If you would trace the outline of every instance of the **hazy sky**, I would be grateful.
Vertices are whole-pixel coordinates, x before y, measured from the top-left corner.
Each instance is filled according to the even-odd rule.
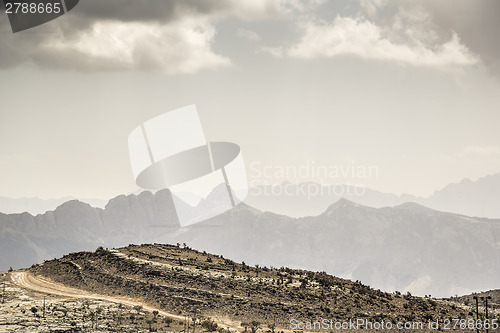
[[[500,23],[500,0],[407,0],[403,1],[241,0],[83,0],[70,13],[42,26],[13,35],[5,13],[0,16],[0,196],[49,198],[67,196],[106,198],[136,190],[128,156],[127,138],[132,129],[149,118],[185,105],[196,104],[208,139],[212,141],[229,141],[241,145],[251,181],[258,177],[256,169],[311,165],[344,168],[351,166],[377,166],[378,177],[349,180],[385,192],[427,195],[449,183],[500,172]],[[341,183],[346,179],[303,177],[330,184]],[[260,181],[276,182],[284,179],[264,179]]]

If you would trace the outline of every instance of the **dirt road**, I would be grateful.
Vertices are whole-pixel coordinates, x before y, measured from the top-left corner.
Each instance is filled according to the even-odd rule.
[[[64,285],[39,276],[34,276],[28,272],[24,271],[16,271],[11,273],[11,278],[12,282],[19,286],[19,287],[43,293],[73,298],[98,300],[115,303],[120,303],[124,305],[132,307],[137,306],[142,306],[143,310],[151,312],[155,310],[161,315],[177,319],[178,320],[185,320],[184,316],[175,315],[151,306],[144,303],[139,300],[135,300],[131,298],[117,297],[96,294],[70,287]],[[219,318],[213,318],[220,326],[234,329],[238,329],[238,323],[227,319]]]

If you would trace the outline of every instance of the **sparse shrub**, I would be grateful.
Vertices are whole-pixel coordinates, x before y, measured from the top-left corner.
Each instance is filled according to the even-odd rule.
[[[207,331],[212,332],[216,331],[218,327],[217,323],[209,319],[205,320],[201,323],[201,326],[207,330]]]
[[[260,327],[261,323],[257,321],[253,321],[251,322],[250,323],[250,328],[252,332],[252,333],[256,333],[259,328],[260,330]]]

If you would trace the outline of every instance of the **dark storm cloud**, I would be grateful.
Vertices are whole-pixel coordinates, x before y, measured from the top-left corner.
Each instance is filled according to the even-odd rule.
[[[223,17],[234,17],[244,20],[272,19],[282,17],[288,13],[289,4],[298,0],[255,0],[248,2],[237,0],[150,0],[146,1],[128,0],[86,0],[80,2],[77,7],[67,14],[44,25],[12,35],[6,14],[0,16],[0,68],[7,68],[28,63],[44,68],[87,70],[117,69],[134,70],[154,70],[159,69],[169,73],[192,73],[202,69],[228,65],[231,61],[222,55],[215,54],[212,50],[212,44],[216,33],[214,23]]]
[[[130,42],[131,54],[143,60],[148,50],[153,47],[154,43],[165,39],[174,44],[181,43],[181,56],[187,59],[195,53],[212,56],[211,45],[215,32],[208,32],[195,41],[190,39],[196,31],[213,28],[213,22],[220,17],[235,17],[242,19],[278,18],[285,12],[287,7],[300,2],[295,0],[254,0],[250,2],[238,0],[150,0],[146,1],[130,0],[82,0],[75,9],[58,19],[38,27],[20,33],[12,34],[6,14],[0,14],[0,68],[8,68],[27,63],[31,63],[43,68],[96,70],[125,68],[119,63],[90,55],[74,48],[61,46],[77,45],[83,34],[87,34],[87,41],[99,38],[99,33],[92,30],[98,22],[119,22],[124,26],[136,23],[147,25],[156,25],[162,35],[155,40],[149,40],[146,49],[140,41]],[[462,44],[479,57],[493,73],[500,77],[500,21],[497,16],[500,12],[500,0],[481,0],[477,1],[465,0],[397,0],[361,0],[355,5],[364,7],[369,15],[369,20],[382,27],[391,27],[395,18],[401,10],[412,14],[422,9],[430,16],[419,31],[419,22],[411,22],[413,32],[437,39],[430,41],[429,45],[442,45],[451,39],[453,32],[457,33]],[[134,58],[129,69],[154,69],[156,64],[161,63],[165,64],[174,58],[167,55],[165,60],[152,59],[139,63]],[[177,23],[190,17],[194,20],[181,26]],[[213,59],[212,64],[220,64],[224,59]],[[177,27],[176,31],[161,29],[171,26]],[[202,49],[190,48],[191,45],[204,45]],[[370,16],[370,8],[375,8],[376,16]],[[430,29],[437,34],[425,34]],[[345,5],[353,6],[351,2],[345,1]],[[392,36],[396,41],[400,36]],[[55,49],[54,43],[60,47]],[[111,32],[110,28],[104,33]],[[423,41],[417,37],[417,41]]]
[[[444,29],[452,29],[460,35],[462,42],[468,46],[472,51],[479,55],[487,67],[498,77],[500,77],[500,18],[500,1],[496,0],[480,0],[476,1],[464,0],[455,0],[433,1],[428,0],[426,5],[434,17],[434,21]]]
[[[144,44],[137,39],[129,42],[128,51],[135,58],[131,60],[132,64],[124,64],[105,57],[96,57],[81,50],[70,47],[72,43],[77,44],[83,34],[89,34],[87,40],[100,35],[92,31],[96,23],[103,22],[123,23],[124,28],[127,24],[142,23],[141,29],[146,25],[155,25],[162,36],[156,37],[157,41],[165,37],[175,44],[179,45],[179,56],[188,60],[196,56],[194,52],[213,58],[205,67],[215,66],[228,61],[211,53],[210,46],[213,33],[209,31],[198,35],[196,41],[188,40],[199,30],[211,30],[208,18],[231,11],[235,2],[208,0],[203,1],[187,0],[150,0],[146,2],[131,0],[109,0],[103,1],[87,0],[80,2],[76,8],[60,18],[38,27],[14,34],[11,31],[7,15],[0,15],[0,68],[8,68],[28,63],[44,68],[95,70],[110,69],[146,69],[154,69],[160,64],[166,66],[173,56],[162,59],[145,59],[139,46]],[[195,19],[183,25],[177,25],[175,29],[164,29],[172,24],[187,18]],[[184,66],[183,71],[195,71],[200,68],[204,68],[203,64],[195,65],[191,69]],[[176,72],[173,64],[169,69],[170,72]],[[110,27],[105,33],[114,33]],[[155,43],[149,40],[149,46]],[[140,64],[136,63],[140,57]]]
[[[231,4],[230,1],[226,1],[208,0],[204,1],[188,0],[148,0],[147,2],[134,0],[108,0],[104,1],[82,1],[78,10],[78,15],[92,19],[113,19],[123,21],[153,21],[166,22],[173,20],[187,14],[191,15],[196,14],[208,15],[230,8]]]
[[[500,78],[500,34],[497,33],[500,29],[500,1],[496,0],[417,0],[385,0],[381,1],[361,0],[362,5],[368,16],[380,26],[392,27],[396,19],[402,19],[402,12],[406,13],[409,17],[413,16],[422,21],[413,25],[412,30],[421,28],[423,32],[429,32],[428,37],[436,38],[435,43],[442,43],[448,40],[455,33],[459,36],[460,42],[468,48],[472,53],[476,54],[493,74]]]

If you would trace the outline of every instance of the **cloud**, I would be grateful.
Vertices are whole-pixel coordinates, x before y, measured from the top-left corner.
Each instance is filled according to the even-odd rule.
[[[343,4],[336,4],[333,10],[344,13],[333,20],[322,21],[318,19],[330,4],[324,0],[256,0],[252,1],[230,0],[151,0],[146,3],[134,0],[85,0],[68,14],[45,25],[17,34],[11,34],[6,15],[0,15],[0,68],[8,68],[30,63],[43,68],[86,70],[160,70],[170,73],[189,73],[207,69],[225,68],[232,61],[214,50],[217,23],[223,19],[234,18],[244,21],[259,21],[266,20],[298,22],[298,37],[295,45],[269,45],[264,51],[277,57],[285,56],[309,59],[349,55],[380,61],[391,61],[409,65],[438,67],[463,66],[484,62],[491,70],[500,74],[500,47],[495,32],[500,29],[500,22],[496,14],[500,8],[500,1],[445,0],[441,1],[421,0],[361,0],[357,6],[347,1]],[[261,36],[249,30],[240,30],[237,36],[257,41]],[[349,14],[341,10],[342,6],[349,9]],[[183,59],[174,56],[177,52]]]
[[[500,1],[492,0],[477,1],[461,0],[407,0],[403,1],[393,0],[361,0],[360,4],[363,11],[371,21],[383,28],[389,27],[396,22],[402,22],[413,31],[417,30],[435,38],[449,38],[450,32],[454,32],[460,37],[460,41],[481,60],[494,75],[500,78],[500,45],[497,32],[500,28],[500,20],[497,19],[500,12]]]
[[[365,10],[370,17],[376,17],[379,11],[379,9],[387,5],[387,0],[361,0],[360,3],[361,7]]]
[[[287,56],[306,59],[327,58],[343,55],[352,55],[367,59],[387,61],[394,61],[399,63],[417,66],[444,67],[458,65],[471,65],[477,63],[478,59],[461,43],[457,34],[453,34],[450,40],[442,44],[436,45],[427,45],[421,40],[414,38],[404,42],[392,41],[388,34],[380,27],[365,19],[359,18],[342,17],[338,16],[330,23],[318,23],[309,21],[300,25],[303,34],[299,42],[287,50]]]
[[[251,21],[269,19],[281,19],[290,18],[294,11],[301,9],[303,5],[301,0],[254,0],[250,1],[232,0],[211,0],[216,3],[220,2],[228,4],[228,10],[226,10],[224,14],[235,17],[245,21]]]
[[[92,61],[79,65],[86,65],[96,67],[104,67],[123,70],[135,69],[144,70],[153,70],[158,69],[166,73],[193,73],[203,69],[211,69],[229,65],[231,61],[227,58],[216,54],[209,48],[215,35],[215,28],[209,23],[191,19],[187,19],[166,25],[156,23],[130,22],[126,24],[115,21],[98,21],[88,29],[77,34],[69,40],[65,41],[62,37],[49,39],[40,45],[40,49],[58,59],[62,55],[79,55]]]
[[[439,1],[429,0],[425,0],[424,3],[426,8],[432,17],[434,22],[442,29],[452,29],[460,35],[463,42],[474,52],[480,56],[483,62],[491,72],[498,77],[500,77],[500,45],[498,37],[498,31],[500,31],[500,20],[498,19],[500,11],[500,1],[492,0],[477,1],[459,0],[443,0]]]
[[[232,0],[152,0],[147,3],[132,0],[82,1],[73,11],[62,17],[42,26],[16,34],[11,33],[6,15],[0,16],[0,69],[30,64],[41,68],[83,70],[159,70],[169,74],[180,73],[194,73],[201,70],[222,68],[231,64],[230,59],[215,52],[212,48],[216,34],[215,23],[223,18],[236,17],[247,21],[285,18],[297,7],[296,0],[256,0],[251,2]]]
[[[269,46],[262,50],[276,57],[287,57],[307,59],[332,58],[339,56],[353,56],[370,60],[390,62],[411,66],[430,67],[444,70],[448,70],[483,63],[483,58],[475,52],[462,38],[462,32],[436,22],[436,17],[430,1],[361,0],[358,7],[347,4],[336,8],[337,16],[333,18],[324,14],[328,7],[320,7],[315,10],[296,15],[299,37],[294,44]],[[448,6],[454,6],[448,1]]]
[[[213,69],[231,65],[230,59],[215,53],[211,48],[215,34],[215,28],[206,20],[185,19],[163,24],[156,22],[122,22],[114,20],[99,20],[84,29],[69,32],[65,24],[58,24],[46,29],[44,33],[29,33],[22,35],[4,33],[5,38],[0,41],[0,67],[12,67],[24,64],[32,64],[41,68],[81,70],[159,70],[169,74],[180,73],[192,73],[205,69]]]
[[[293,9],[298,7],[301,1],[297,0],[255,0],[251,1],[231,0],[150,0],[146,3],[134,0],[108,0],[104,1],[94,0],[88,0],[84,2],[82,0],[74,12],[81,18],[85,18],[90,21],[95,20],[116,20],[122,22],[151,22],[168,23],[179,19],[182,20],[188,17],[217,18],[226,17],[230,16],[249,21],[282,18],[290,15]]]
[[[285,56],[285,49],[282,47],[263,47],[262,50],[265,53],[267,53],[277,58],[280,58]]]
[[[239,37],[247,39],[251,41],[260,41],[261,39],[261,38],[256,32],[245,29],[239,28],[236,34]]]

